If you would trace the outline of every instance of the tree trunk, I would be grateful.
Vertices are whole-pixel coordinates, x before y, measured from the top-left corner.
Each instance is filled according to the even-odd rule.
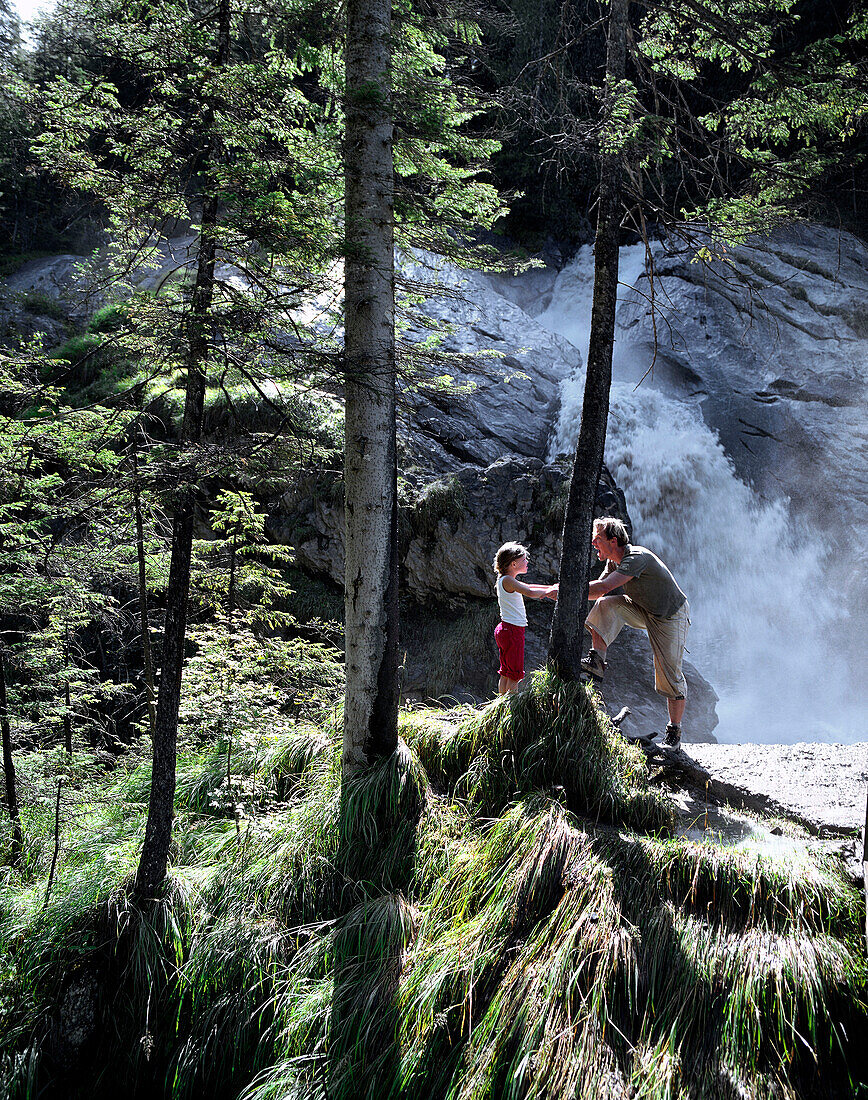
[[[346,433],[345,464],[346,563],[345,582],[346,683],[343,753],[344,772],[350,774],[365,766],[372,755],[390,753],[397,744],[398,666],[398,583],[396,489],[393,207],[394,203],[391,100],[391,0],[349,0],[347,10],[345,205],[347,247],[345,283]]]
[[[865,901],[865,928],[866,950],[868,950],[868,797],[866,797],[866,804],[865,819],[862,838],[863,842],[862,862],[863,872],[863,890]]]
[[[138,471],[136,443],[134,438],[132,446],[133,478],[132,492],[136,530],[136,544],[138,571],[138,604],[143,656],[143,663],[149,727],[152,739],[155,731],[156,715],[155,699],[156,695],[152,654],[149,629],[144,527]]]
[[[72,756],[72,731],[71,708],[71,693],[68,681],[65,685],[64,697],[65,701],[65,707],[63,721],[65,752],[66,750],[68,756]]]
[[[172,542],[160,680],[154,729],[152,777],[146,833],[136,879],[137,894],[149,897],[159,892],[166,877],[172,828],[176,772],[176,748],[190,578],[194,520],[198,494],[195,470],[189,469],[182,474],[186,481],[174,510]],[[203,203],[196,274],[187,329],[187,378],[181,444],[195,447],[201,439],[207,366],[212,338],[210,327],[214,290],[216,241],[219,201],[214,187],[207,187]],[[218,15],[218,66],[225,66],[229,57],[229,0],[220,0]],[[212,159],[217,155],[213,146],[209,151]]]
[[[23,849],[23,833],[21,828],[15,771],[12,753],[11,732],[7,704],[5,654],[0,646],[0,732],[2,732],[2,753],[7,807],[12,826],[11,863],[14,867],[20,865]]]
[[[620,154],[602,152],[598,218],[595,240],[595,266],[593,304],[582,415],[564,524],[559,596],[552,622],[549,650],[549,665],[561,677],[572,681],[579,677],[589,578],[590,545],[597,487],[602,469],[609,407],[618,279],[622,168]],[[612,90],[624,77],[626,62],[626,35],[629,0],[611,0],[607,40],[606,97],[603,108],[606,120],[610,114]]]
[[[227,614],[230,624],[230,631],[235,608],[236,569],[237,561],[237,531],[233,531],[230,552],[228,585],[227,598]]]

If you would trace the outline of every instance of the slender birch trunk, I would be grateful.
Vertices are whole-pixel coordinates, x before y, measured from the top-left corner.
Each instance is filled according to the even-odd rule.
[[[589,579],[590,545],[597,487],[602,469],[609,407],[618,277],[622,163],[620,154],[602,150],[598,217],[595,240],[595,270],[591,325],[582,415],[564,524],[559,596],[553,618],[549,646],[549,666],[564,679],[574,680],[579,678]],[[626,35],[629,0],[610,0],[607,46],[605,115],[609,115],[613,90],[626,74]]]
[[[398,665],[398,590],[396,478],[393,206],[394,200],[391,99],[391,0],[349,0],[347,7],[345,206],[347,249],[345,281],[346,426],[345,467],[346,560],[345,583],[346,683],[343,753],[345,775],[363,768],[372,756],[389,752],[397,745]]]

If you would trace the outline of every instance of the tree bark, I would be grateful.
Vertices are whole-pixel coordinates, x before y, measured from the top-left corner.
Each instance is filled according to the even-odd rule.
[[[393,208],[394,202],[391,95],[391,0],[349,0],[347,7],[345,206],[347,248],[345,280],[345,435],[345,560],[346,687],[344,719],[343,766],[348,775],[364,767],[372,756],[391,752],[397,744],[398,668],[398,587],[396,481]]]
[[[65,750],[68,756],[72,756],[72,731],[71,708],[71,693],[68,681],[65,685],[64,694],[65,707],[63,719],[64,739]]]
[[[865,824],[862,828],[862,891],[865,895],[865,946],[868,951],[868,795],[865,801]]]
[[[233,530],[230,548],[229,573],[228,579],[227,602],[226,606],[231,628],[232,619],[235,609],[236,572],[237,556],[237,531]]]
[[[136,443],[134,438],[132,445],[133,477],[132,493],[136,530],[136,543],[138,574],[138,604],[143,656],[143,664],[149,728],[153,739],[156,723],[156,711],[155,702],[156,696],[152,654],[149,629],[149,614],[148,609],[144,527],[139,480]]]
[[[0,646],[0,732],[2,732],[2,753],[7,807],[12,827],[11,862],[14,867],[20,864],[23,851],[23,834],[20,819],[15,770],[12,753],[11,732],[7,703],[5,654]]]
[[[136,879],[136,892],[148,898],[159,892],[166,878],[173,820],[178,719],[182,678],[195,511],[199,494],[193,468],[183,474],[187,484],[181,489],[173,517],[172,542],[160,679],[154,728],[152,776],[146,832]],[[216,237],[219,203],[215,187],[207,185],[200,226],[196,276],[187,328],[187,378],[181,444],[195,447],[201,440],[207,369],[212,336],[210,329],[215,277]],[[218,66],[224,66],[229,60],[229,0],[220,0],[218,15]],[[208,153],[212,160],[218,151],[212,146]]]
[[[564,524],[559,596],[552,622],[549,649],[549,665],[558,675],[567,680],[578,680],[587,607],[591,538],[597,487],[602,469],[609,407],[618,279],[622,165],[620,153],[602,151],[598,217],[595,239],[595,267],[591,327],[581,422]],[[613,88],[626,76],[626,36],[629,0],[611,0],[607,39],[606,90],[603,109],[605,125],[610,113]]]

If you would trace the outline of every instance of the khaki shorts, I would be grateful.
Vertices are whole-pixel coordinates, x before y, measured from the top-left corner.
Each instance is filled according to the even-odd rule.
[[[689,605],[686,601],[674,615],[668,618],[661,618],[644,611],[626,595],[608,595],[597,600],[586,618],[586,629],[593,628],[608,646],[613,642],[625,625],[644,630],[648,633],[654,660],[655,688],[658,693],[669,698],[684,698],[688,688],[681,665],[689,626]]]

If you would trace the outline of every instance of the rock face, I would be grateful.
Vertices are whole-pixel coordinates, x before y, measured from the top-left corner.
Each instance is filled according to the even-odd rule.
[[[40,334],[47,347],[60,343],[69,335],[68,324],[74,329],[81,329],[95,311],[107,302],[101,277],[87,271],[91,263],[85,256],[66,254],[30,260],[0,283],[0,342],[14,348],[21,340]],[[129,273],[129,285],[142,290],[155,290],[189,262],[196,237],[191,231],[163,243],[149,264]]]
[[[484,468],[511,455],[537,459],[545,454],[558,403],[560,382],[577,364],[580,357],[571,343],[541,327],[527,312],[492,289],[484,275],[459,269],[438,257],[420,253],[401,266],[404,279],[426,288],[421,312],[426,319],[444,324],[443,349],[458,356],[449,368],[455,383],[440,392],[409,393],[408,429],[401,445],[405,464],[438,474],[454,471],[467,463]],[[403,335],[412,342],[429,337],[431,328],[411,323]]]
[[[541,459],[506,456],[486,467],[463,465],[450,474],[426,482],[420,478],[408,492],[402,511],[402,577],[404,589],[418,600],[447,600],[459,597],[491,599],[493,580],[492,561],[499,546],[508,541],[519,541],[531,549],[532,578],[555,580],[559,566],[563,520],[570,472],[567,463],[545,464]],[[316,496],[312,479],[297,484],[285,493],[269,518],[272,533],[295,546],[298,564],[312,572],[329,575],[336,583],[343,583],[343,506],[338,482]],[[622,495],[605,469],[597,493],[598,514],[619,516],[629,523]]]
[[[660,261],[660,291],[672,304],[666,311],[674,326],[663,334],[658,360],[671,385],[704,389],[703,416],[719,433],[740,472],[759,488],[778,489],[766,480],[772,472],[784,480],[787,493],[811,508],[849,507],[863,523],[868,519],[868,477],[862,468],[853,479],[852,456],[842,454],[838,440],[852,428],[864,439],[865,425],[862,409],[868,382],[868,248],[852,235],[815,226],[793,226],[758,246],[737,248],[728,265],[716,264],[709,270],[679,254]],[[636,300],[622,321],[632,343],[648,339],[646,310]],[[821,460],[810,494],[806,492],[804,468]],[[851,499],[841,500],[842,476],[852,488]]]
[[[813,833],[820,836],[839,836],[857,832],[864,824],[866,796],[868,789],[868,744],[832,745],[817,743],[800,743],[791,745],[703,745],[691,747],[689,755],[708,770],[718,782],[730,788],[733,798],[740,798],[751,808],[785,816],[801,822]]]
[[[452,382],[425,378],[405,394],[399,437],[404,612],[405,690],[423,696],[490,697],[496,682],[497,656],[491,633],[497,620],[491,563],[496,549],[505,541],[520,540],[532,550],[531,580],[556,580],[570,462],[544,462],[559,407],[561,381],[579,368],[581,356],[573,344],[540,325],[527,310],[537,310],[550,294],[556,274],[551,269],[531,271],[518,280],[461,270],[438,257],[419,253],[401,260],[402,285],[416,290],[421,301],[407,317],[400,336],[411,343],[428,339],[434,322],[440,327],[442,348],[454,356],[449,365]],[[299,567],[343,586],[343,485],[332,474],[313,474],[300,478],[269,504],[268,537],[295,546]],[[74,256],[30,263],[7,282],[7,299],[38,290],[59,301],[73,318],[102,303],[83,299]],[[607,688],[634,708],[637,733],[660,727],[661,702],[648,687],[647,676],[637,682],[627,642],[620,651],[625,658]],[[193,237],[188,235],[169,242],[153,268],[132,280],[141,288],[153,288],[188,260]],[[527,671],[545,663],[551,610],[529,602]],[[606,471],[598,489],[598,513],[629,519],[623,495]],[[695,707],[697,736],[707,737],[715,724],[713,691],[691,672],[706,702]],[[647,645],[640,658],[647,665]]]
[[[843,545],[852,544],[851,531],[868,531],[868,423],[864,414],[868,383],[868,245],[849,234],[817,226],[792,226],[753,246],[742,246],[732,252],[728,263],[708,267],[691,262],[687,253],[659,258],[657,275],[658,302],[664,302],[665,324],[657,323],[658,345],[654,384],[661,389],[700,397],[703,419],[716,431],[739,474],[761,494],[788,497],[797,512],[826,528]],[[619,314],[620,337],[649,354],[654,339],[646,297],[634,294]],[[849,580],[863,577],[868,551],[863,541],[841,562]],[[647,276],[636,285],[647,295]]]

